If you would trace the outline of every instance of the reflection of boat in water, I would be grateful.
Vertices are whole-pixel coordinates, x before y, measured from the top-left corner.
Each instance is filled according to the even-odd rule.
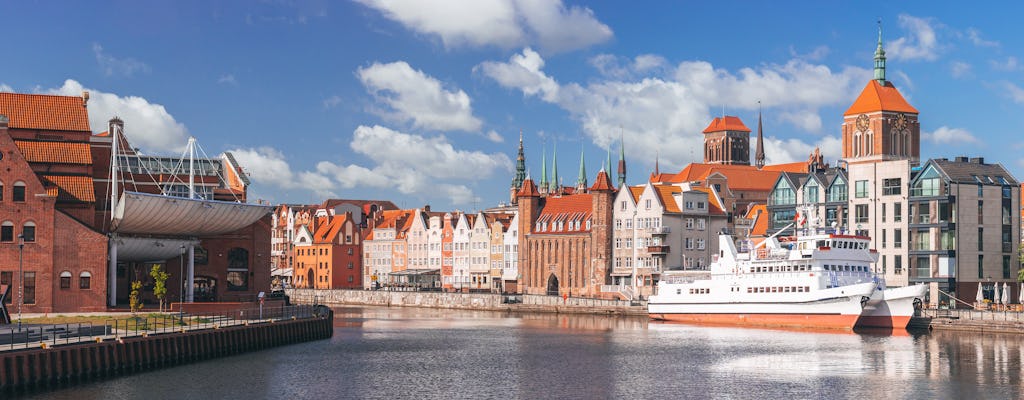
[[[862,236],[819,234],[800,237],[784,248],[774,236],[767,239],[750,252],[738,253],[731,235],[719,235],[719,253],[710,267],[710,273],[702,277],[669,277],[658,283],[658,292],[648,300],[650,318],[674,321],[720,324],[836,329],[852,329],[860,317],[864,306],[875,290],[877,285],[869,266],[878,259],[877,252],[868,249],[870,239]]]
[[[923,299],[927,291],[927,285],[914,285],[902,287],[885,288],[883,280],[865,305],[862,313],[855,327],[905,329],[914,313],[915,309],[915,303]]]

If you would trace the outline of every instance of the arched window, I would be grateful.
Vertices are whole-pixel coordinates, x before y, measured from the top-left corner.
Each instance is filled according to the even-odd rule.
[[[79,280],[79,289],[91,289],[91,273],[87,271],[83,271],[80,275]]]
[[[69,289],[71,285],[71,280],[72,276],[71,272],[67,271],[60,272],[59,279],[60,289]]]
[[[4,185],[2,181],[0,181],[0,201],[4,200],[3,199],[4,191]]]
[[[863,151],[864,155],[871,155],[873,152],[873,132],[869,130],[864,136],[865,139]]]
[[[853,147],[852,151],[854,157],[858,157],[862,154],[860,153],[861,143],[861,134],[858,130],[858,132],[854,133]]]
[[[241,248],[233,248],[228,251],[228,272],[226,278],[228,285],[228,290],[237,291],[243,291],[248,290],[249,264],[249,253],[247,249]]]
[[[14,182],[12,197],[13,202],[25,202],[26,190],[25,183],[21,181]]]
[[[23,238],[25,242],[35,242],[35,238],[36,228],[35,224],[30,221],[23,224]]]
[[[14,223],[10,221],[3,221],[0,225],[0,242],[14,242]]]

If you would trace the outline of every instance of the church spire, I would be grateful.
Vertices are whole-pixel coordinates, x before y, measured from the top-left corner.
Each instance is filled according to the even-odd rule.
[[[540,188],[543,190],[548,187],[548,178],[546,160],[546,147],[545,145],[542,151],[542,162],[540,182]]]
[[[581,153],[579,174],[577,180],[577,190],[585,190],[588,186],[585,169],[585,152],[583,151],[583,147],[581,144]]]
[[[626,177],[626,165],[624,157],[624,136],[620,136],[620,157],[618,163],[618,186],[621,187],[625,185]],[[621,131],[619,135],[622,135]]]
[[[609,143],[607,150],[607,158],[606,167],[602,167],[607,171],[610,171],[611,169],[612,164],[611,160],[611,143]]]
[[[874,58],[874,79],[880,84],[884,85],[886,80],[885,75],[885,67],[886,59],[882,41],[882,28],[881,21],[879,18],[878,25],[878,40]]]
[[[522,130],[520,130],[519,145],[517,157],[516,172],[512,184],[512,188],[518,189],[522,186],[522,182],[526,179],[526,174],[525,159],[524,152],[523,137]]]
[[[761,104],[758,100],[759,107],[758,122],[757,145],[755,156],[755,165],[759,170],[765,166],[765,155],[763,141],[762,114],[761,109]]]
[[[555,143],[553,153],[553,163],[552,167],[553,171],[553,178],[550,183],[549,190],[550,193],[557,194],[560,190],[561,183],[558,175],[557,162],[557,145]]]
[[[659,165],[660,151],[656,151],[656,157],[654,169],[654,175],[656,176],[660,175]]]

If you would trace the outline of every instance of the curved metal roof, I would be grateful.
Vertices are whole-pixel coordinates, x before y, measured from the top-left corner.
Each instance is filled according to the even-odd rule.
[[[194,237],[216,235],[231,232],[252,224],[272,211],[273,206],[209,200],[196,200],[187,198],[126,191],[120,199],[114,213],[113,231],[117,233],[190,236]]]
[[[117,261],[140,262],[161,261],[171,259],[183,254],[184,249],[199,244],[199,241],[194,239],[175,239],[127,236],[119,236],[113,240],[117,241]]]

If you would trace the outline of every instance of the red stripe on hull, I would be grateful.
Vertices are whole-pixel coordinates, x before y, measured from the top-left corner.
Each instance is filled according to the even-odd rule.
[[[882,328],[905,329],[909,323],[911,318],[910,316],[861,316],[856,323],[856,327]]]
[[[835,314],[829,315],[807,314],[650,314],[651,318],[661,320],[692,323],[724,325],[799,328],[831,329],[852,330],[860,315],[839,315]]]

